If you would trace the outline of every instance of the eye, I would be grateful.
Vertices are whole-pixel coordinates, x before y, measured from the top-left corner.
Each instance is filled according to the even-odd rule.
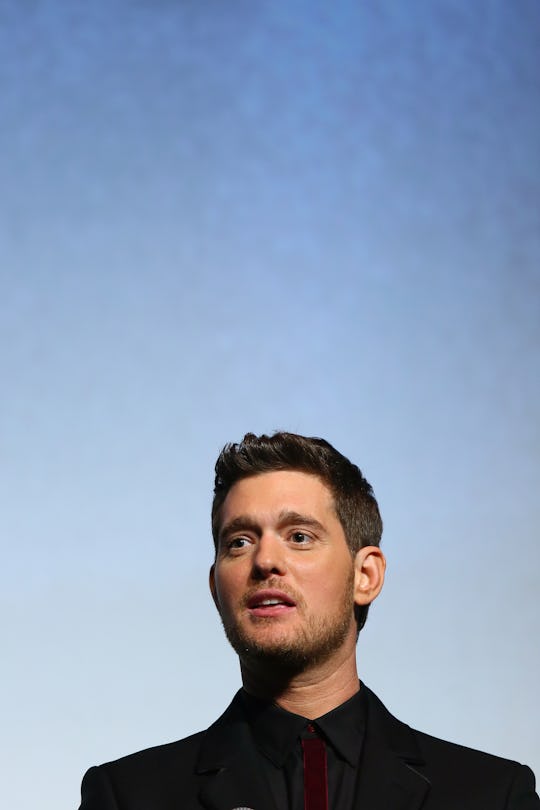
[[[310,543],[312,539],[310,535],[300,531],[295,531],[291,536],[292,542],[297,545],[304,545]]]
[[[241,549],[247,546],[249,542],[248,538],[240,536],[241,537],[236,537],[232,538],[226,542],[226,548],[229,550],[234,550]]]

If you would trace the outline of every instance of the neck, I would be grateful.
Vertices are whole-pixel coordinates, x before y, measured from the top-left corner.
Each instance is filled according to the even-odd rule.
[[[250,694],[261,699],[270,700],[289,712],[311,719],[320,717],[343,703],[360,690],[357,671],[355,649],[343,659],[328,661],[294,674],[274,666],[270,667],[267,662],[241,661],[241,670],[244,689]]]

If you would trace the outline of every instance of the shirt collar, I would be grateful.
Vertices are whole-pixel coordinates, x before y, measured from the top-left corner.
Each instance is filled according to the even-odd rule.
[[[283,767],[286,758],[310,722],[321,732],[321,736],[332,746],[340,757],[354,766],[359,761],[364,733],[366,712],[364,695],[362,688],[344,703],[319,718],[312,720],[285,710],[273,703],[253,697],[242,689],[239,694],[257,747],[278,767]]]

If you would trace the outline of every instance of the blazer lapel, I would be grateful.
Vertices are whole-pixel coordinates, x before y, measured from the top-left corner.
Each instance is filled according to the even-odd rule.
[[[424,761],[417,744],[414,733],[410,728],[393,717],[378,699],[366,686],[362,685],[367,697],[367,731],[365,736],[356,809],[361,810],[420,810],[430,790],[430,781],[420,772]]]
[[[235,808],[248,808],[252,810],[278,810],[275,805],[264,775],[261,771],[250,729],[236,696],[227,710],[208,730],[202,746],[196,770],[203,777],[199,795],[200,804],[208,810],[235,810]]]

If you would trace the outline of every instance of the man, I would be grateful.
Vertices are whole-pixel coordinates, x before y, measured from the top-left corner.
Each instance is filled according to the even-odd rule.
[[[239,657],[243,686],[227,710],[209,729],[175,743],[147,750],[89,770],[83,782],[81,810],[385,810],[534,810],[540,808],[532,772],[525,766],[429,737],[394,719],[371,691],[357,679],[355,645],[369,607],[383,586],[385,560],[379,546],[383,526],[372,490],[358,468],[325,441],[286,433],[270,436],[246,435],[241,443],[226,446],[217,460],[212,519],[216,556],[210,574],[210,588],[228,638]]]

